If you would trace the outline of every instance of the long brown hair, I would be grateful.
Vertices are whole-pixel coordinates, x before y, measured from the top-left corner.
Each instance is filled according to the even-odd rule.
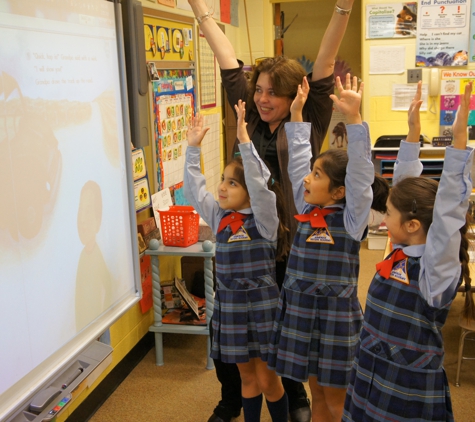
[[[284,224],[287,213],[287,208],[283,193],[278,182],[271,178],[268,179],[268,189],[274,192],[276,196],[276,203],[277,213],[279,220],[279,224],[277,236],[277,240],[276,261],[282,261],[286,257],[290,249],[290,243],[288,234],[289,230]],[[238,183],[242,185],[248,195],[249,195],[245,179],[244,168],[241,156],[235,156],[227,166],[233,165],[234,169],[234,173],[233,174]]]
[[[412,219],[417,219],[421,224],[426,235],[433,220],[433,215],[434,205],[438,187],[438,182],[432,179],[420,177],[407,177],[395,185],[391,190],[389,198],[392,204],[401,214],[401,224]],[[461,265],[461,275],[464,281],[466,293],[465,300],[465,305],[462,313],[465,318],[470,318],[475,319],[475,309],[473,297],[471,291],[471,280],[469,266],[469,256],[468,252],[469,244],[467,233],[470,223],[470,217],[467,212],[465,224],[460,229],[461,239],[459,253],[459,258]]]

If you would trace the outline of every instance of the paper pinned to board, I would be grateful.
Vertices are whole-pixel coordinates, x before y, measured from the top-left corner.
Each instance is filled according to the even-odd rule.
[[[394,111],[405,111],[409,110],[410,105],[416,93],[417,88],[417,84],[414,83],[410,84],[393,84],[392,89],[392,105],[391,109]],[[428,99],[428,84],[422,84],[421,91],[421,99],[423,102],[420,109],[422,111],[427,111]]]

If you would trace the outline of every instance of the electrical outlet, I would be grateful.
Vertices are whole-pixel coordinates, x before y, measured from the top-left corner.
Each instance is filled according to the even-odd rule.
[[[407,72],[407,83],[416,83],[421,80],[422,80],[422,69],[408,69]]]

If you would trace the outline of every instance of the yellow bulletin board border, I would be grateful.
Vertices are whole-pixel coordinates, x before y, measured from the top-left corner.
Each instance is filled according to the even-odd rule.
[[[156,68],[191,68],[195,67],[196,45],[196,36],[193,18],[174,14],[143,7],[144,19],[144,29],[146,60],[155,62]]]

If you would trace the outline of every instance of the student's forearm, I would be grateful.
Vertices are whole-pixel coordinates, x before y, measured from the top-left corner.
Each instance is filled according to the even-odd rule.
[[[408,134],[406,138],[406,142],[420,142],[420,139],[421,127],[419,124],[418,126],[409,128]]]
[[[212,50],[214,53],[221,69],[232,69],[239,66],[234,49],[231,43],[212,17],[206,17],[209,10],[204,0],[189,0],[189,5],[190,3],[196,18],[202,18],[202,22],[199,26]]]
[[[313,66],[312,80],[315,81],[327,77],[333,73],[334,69],[334,62],[346,30],[350,16],[350,14],[342,14],[338,13],[334,10],[330,21],[321,42],[318,54]],[[353,7],[354,0],[337,0],[336,4],[340,9],[349,10]]]

